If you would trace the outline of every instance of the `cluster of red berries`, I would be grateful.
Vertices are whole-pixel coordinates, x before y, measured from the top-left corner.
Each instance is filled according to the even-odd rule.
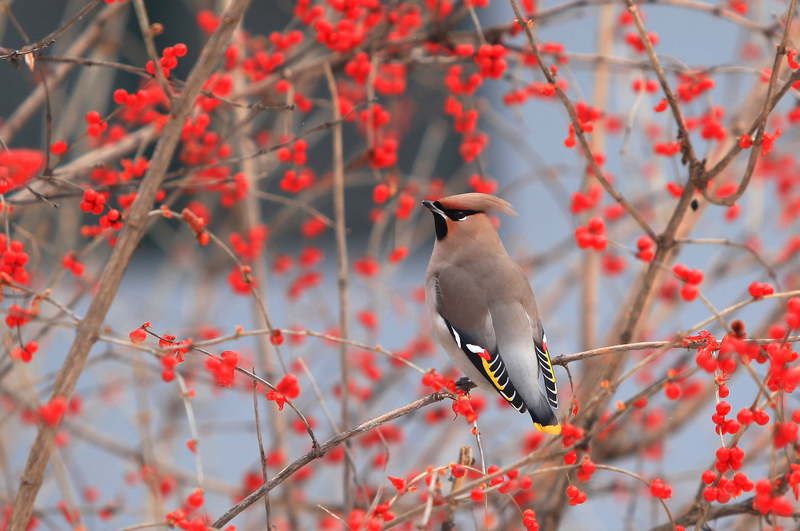
[[[577,227],[574,234],[576,242],[579,248],[584,249],[591,248],[597,251],[601,251],[605,249],[607,244],[605,225],[602,219],[598,217],[593,217],[588,220],[587,225]]]
[[[119,230],[122,228],[124,219],[120,213],[117,209],[110,209],[107,213],[100,217],[98,221],[101,228],[110,228],[114,230]]]
[[[726,503],[732,498],[736,498],[743,492],[748,492],[752,491],[754,487],[754,483],[748,479],[745,473],[741,472],[736,472],[731,480],[721,474],[718,479],[715,471],[707,470],[702,473],[701,479],[704,484],[709,485],[703,489],[703,496],[706,501],[710,503],[715,501],[722,504]],[[717,486],[711,485],[717,480]]]
[[[473,60],[479,67],[479,75],[484,78],[499,79],[505,71],[507,64],[503,58],[507,52],[506,48],[499,44],[492,45],[484,44],[479,47]]]
[[[774,293],[774,289],[771,285],[767,283],[754,282],[749,285],[748,290],[749,294],[754,298],[759,298],[765,296],[770,295]]]
[[[271,401],[275,401],[281,411],[287,399],[294,399],[299,396],[300,390],[297,378],[294,374],[286,373],[276,385],[274,390],[271,389],[266,392],[266,398]]]
[[[429,387],[434,391],[439,391],[448,388],[448,384],[453,384],[453,380],[448,380],[442,375],[437,373],[433,370],[431,370],[422,376],[421,382],[424,386]]]
[[[255,279],[252,278],[250,266],[245,265],[240,267],[234,264],[231,268],[227,278],[227,281],[233,292],[240,295],[248,295],[252,293],[252,287],[256,285]]]
[[[454,123],[454,130],[458,133],[462,134],[462,142],[459,149],[463,160],[466,162],[470,162],[476,158],[488,144],[488,138],[484,133],[477,131],[477,123],[479,116],[477,109],[472,109],[464,110],[463,104],[451,96],[445,97],[444,108],[444,113],[453,117]]]
[[[452,65],[448,70],[444,83],[447,89],[452,93],[456,95],[462,95],[471,96],[483,82],[483,77],[478,73],[469,74],[462,82],[463,70],[462,65]]]
[[[211,524],[205,517],[199,516],[194,518],[190,518],[191,513],[202,505],[204,501],[204,494],[202,488],[196,488],[188,495],[182,508],[170,512],[166,514],[165,519],[168,527],[181,529],[187,531],[209,531],[212,529]],[[225,531],[234,531],[236,527],[232,525],[225,528]]]
[[[205,230],[205,226],[207,225],[207,219],[200,216],[191,209],[187,207],[181,211],[181,218],[191,229],[200,245],[206,245],[209,241],[210,237]]]
[[[162,57],[157,61],[165,78],[169,78],[171,70],[177,66],[177,58],[185,56],[188,51],[186,45],[182,43],[179,43],[171,47],[167,47],[162,50]],[[155,69],[152,61],[148,61],[145,66],[146,72],[151,75],[155,75]]]
[[[637,240],[637,247],[638,251],[636,257],[643,261],[648,262],[652,261],[655,255],[654,242],[648,235],[642,235]]]
[[[715,426],[716,433],[721,434],[734,434],[738,432],[742,424],[738,418],[734,419],[726,419],[726,415],[730,414],[731,407],[728,401],[723,400],[717,403],[714,414],[712,414],[711,419]]]
[[[79,205],[80,209],[84,212],[90,213],[98,215],[102,213],[106,198],[107,193],[103,192],[99,193],[90,188],[83,192],[83,198]]]
[[[360,85],[364,85],[368,78],[371,69],[371,65],[368,54],[365,52],[359,52],[349,61],[345,65],[344,72],[347,76],[351,77],[356,84]]]
[[[479,193],[492,194],[496,191],[497,183],[495,180],[488,177],[484,178],[478,174],[472,174],[467,178],[467,183],[473,191]]]
[[[729,470],[740,470],[745,453],[741,448],[734,446],[730,448],[722,447],[718,448],[715,454],[716,460],[715,467],[718,473],[723,473]]]
[[[663,483],[663,481],[659,478],[654,478],[651,482],[649,487],[650,493],[653,497],[663,499],[669,499],[672,493],[671,488]]]
[[[74,253],[69,252],[64,255],[61,264],[63,268],[69,270],[74,276],[79,277],[83,274],[84,270],[83,264],[76,259]]]
[[[786,325],[792,330],[800,328],[800,297],[791,297],[787,303],[787,312],[784,318]]]
[[[591,460],[587,454],[581,458],[581,463],[576,473],[576,478],[580,481],[584,482],[589,480],[594,472],[596,468],[595,463]]]
[[[233,251],[244,260],[255,260],[260,254],[264,243],[269,235],[269,231],[267,225],[256,225],[248,228],[246,235],[243,236],[237,233],[232,233],[227,237]]]
[[[632,82],[631,87],[632,91],[637,93],[643,91],[649,94],[652,94],[658,91],[658,82],[654,80],[645,80],[641,78],[635,78]]]
[[[585,194],[578,191],[574,192],[571,197],[570,212],[574,214],[577,214],[585,210],[591,209],[593,207],[599,202],[602,196],[602,187],[598,184],[591,184]]]
[[[702,126],[700,134],[702,139],[709,140],[714,139],[720,141],[724,140],[727,134],[720,121],[724,116],[724,110],[720,107],[712,107],[712,110],[705,114],[700,119],[700,123]]]
[[[335,25],[324,18],[319,18],[314,22],[313,27],[316,32],[316,40],[330,49],[339,52],[347,52],[359,46],[363,41],[365,37],[365,30],[363,24],[356,24],[353,20],[346,18],[342,18],[337,21]]]
[[[798,353],[791,349],[788,344],[782,344],[778,342],[773,342],[764,347],[767,353],[770,363],[768,371],[766,384],[769,389],[773,391],[782,390],[788,393],[793,392],[800,380],[800,368],[793,366],[792,363],[798,359]]]
[[[11,350],[10,355],[11,360],[19,360],[25,363],[29,363],[32,359],[32,355],[38,350],[38,343],[35,341],[30,341],[23,347],[16,347]]]
[[[633,49],[638,53],[643,53],[645,50],[645,46],[639,34],[634,32],[628,32],[625,37],[625,42]],[[655,46],[658,42],[658,37],[656,33],[652,32],[648,32],[646,35],[647,39],[652,46]]]
[[[106,130],[108,126],[107,122],[103,121],[100,115],[97,111],[92,110],[92,111],[87,112],[85,118],[88,125],[87,128],[87,134],[92,137],[98,137],[102,132]]]
[[[777,494],[773,492],[773,483],[767,479],[761,479],[755,482],[755,489],[756,493],[753,506],[759,513],[764,514],[771,513],[780,517],[790,517],[794,512],[794,507],[792,503]]]
[[[570,506],[575,506],[583,503],[587,501],[587,495],[583,492],[578,489],[578,487],[572,485],[566,488],[566,493],[569,498],[568,502]]]
[[[465,419],[468,424],[472,424],[478,419],[478,412],[473,407],[470,395],[463,395],[456,397],[458,398],[452,402],[452,409],[455,414],[464,416]]]
[[[46,403],[38,406],[36,411],[38,419],[44,424],[50,427],[57,427],[67,409],[67,400],[61,396],[55,396]]]
[[[7,244],[7,240],[5,234],[0,234],[0,272],[7,279],[9,278],[19,284],[24,284],[28,282],[29,276],[25,268],[29,260],[28,254],[24,251],[24,247],[22,243],[18,241],[12,240]]]
[[[305,164],[307,160],[307,142],[301,139],[294,142],[290,147],[286,146],[279,148],[276,153],[278,160],[285,163],[292,162],[293,164],[301,166]]]
[[[764,426],[769,423],[769,415],[760,408],[756,407],[752,409],[748,408],[742,408],[737,414],[737,420],[743,425],[747,425],[753,422],[760,426]]]
[[[205,361],[205,367],[212,375],[219,386],[228,387],[232,386],[235,371],[238,361],[238,353],[231,351],[225,351],[220,354],[221,359],[209,356]]]
[[[673,273],[679,280],[684,281],[680,291],[680,295],[683,300],[688,302],[694,300],[698,294],[698,290],[697,286],[703,281],[703,274],[701,270],[697,269],[688,269],[684,264],[676,264],[672,269]]]
[[[795,420],[782,423],[778,422],[775,423],[773,429],[773,446],[776,448],[783,448],[789,445],[794,445],[798,439],[798,424]],[[798,410],[793,415],[793,419],[798,419]]]
[[[530,509],[526,509],[523,513],[523,517],[522,522],[524,528],[528,531],[538,531],[539,525],[536,521],[534,511]]]
[[[714,88],[715,86],[715,81],[707,76],[707,74],[699,74],[683,75],[679,74],[678,77],[681,82],[677,85],[675,90],[678,97],[682,102],[687,102],[691,101],[701,94]]]
[[[654,144],[653,150],[655,154],[665,156],[667,157],[672,156],[680,152],[681,148],[681,143],[677,141],[671,142],[658,142]]]
[[[5,324],[9,327],[25,326],[31,319],[37,315],[38,311],[37,307],[32,307],[32,309],[23,309],[18,305],[14,304],[9,307],[8,312],[4,320]]]

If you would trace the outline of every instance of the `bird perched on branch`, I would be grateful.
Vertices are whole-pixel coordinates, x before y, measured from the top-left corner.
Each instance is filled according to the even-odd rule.
[[[554,410],[558,408],[557,387],[544,333],[530,285],[522,269],[506,252],[488,212],[498,211],[511,215],[516,215],[509,203],[492,195],[477,193],[465,193],[422,203],[434,216],[436,239],[425,279],[425,296],[431,324],[436,337],[458,368],[481,389],[496,391],[520,413],[529,412],[537,429],[555,435],[560,433],[560,426]]]

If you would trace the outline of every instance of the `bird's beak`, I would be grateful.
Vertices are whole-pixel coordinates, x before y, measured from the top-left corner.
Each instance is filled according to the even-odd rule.
[[[437,207],[434,203],[434,202],[427,200],[423,200],[422,203],[425,207],[435,214],[437,214],[443,217],[446,217],[444,212],[438,208]]]

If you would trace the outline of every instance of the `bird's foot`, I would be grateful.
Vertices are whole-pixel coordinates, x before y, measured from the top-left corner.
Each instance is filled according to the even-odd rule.
[[[467,377],[465,375],[455,382],[455,389],[469,393],[468,392],[472,389],[476,388],[478,386]]]

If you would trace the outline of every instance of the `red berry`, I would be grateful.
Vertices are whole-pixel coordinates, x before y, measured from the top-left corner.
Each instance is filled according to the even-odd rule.
[[[697,297],[698,293],[697,287],[693,284],[688,283],[683,285],[680,291],[681,298],[685,301],[689,302],[693,300]]]
[[[60,140],[53,143],[50,148],[51,153],[56,156],[61,155],[65,153],[67,149],[67,144],[64,140]]]
[[[676,400],[680,397],[681,391],[680,386],[674,382],[667,385],[665,389],[665,394],[669,400]]]

